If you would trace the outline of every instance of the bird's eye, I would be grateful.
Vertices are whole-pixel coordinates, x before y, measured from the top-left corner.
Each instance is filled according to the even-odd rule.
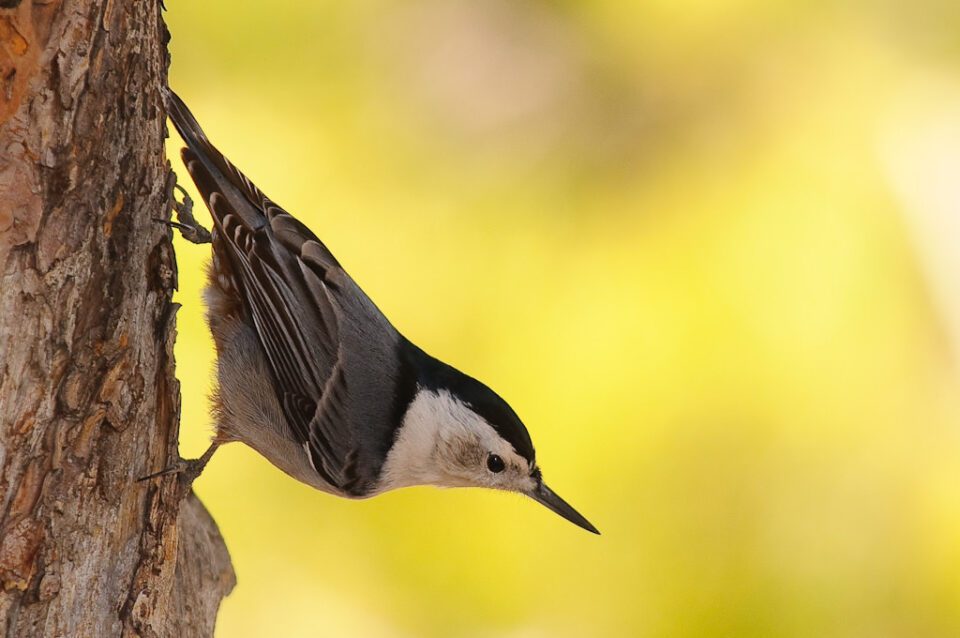
[[[498,473],[502,472],[505,468],[505,464],[502,458],[495,454],[489,454],[487,460],[487,466],[490,471],[494,473]]]

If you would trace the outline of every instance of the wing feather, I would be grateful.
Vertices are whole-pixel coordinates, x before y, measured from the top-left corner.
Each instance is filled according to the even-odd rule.
[[[186,130],[193,137],[184,136],[190,148],[184,150],[184,159],[215,220],[214,239],[215,250],[226,252],[237,287],[261,343],[274,379],[275,391],[292,437],[304,448],[312,465],[325,481],[349,493],[360,490],[357,466],[358,444],[347,410],[347,380],[340,342],[340,310],[331,289],[347,278],[336,259],[305,226],[271,201],[210,144],[192,118],[184,120],[182,101],[181,110],[169,113],[182,134]]]

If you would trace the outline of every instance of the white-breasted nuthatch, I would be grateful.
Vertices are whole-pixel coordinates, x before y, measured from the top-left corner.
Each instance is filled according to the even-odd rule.
[[[267,197],[210,143],[194,117],[176,94],[163,89],[168,114],[186,144],[181,157],[212,215],[212,258],[205,293],[208,323],[216,345],[218,387],[213,398],[216,426],[214,441],[203,457],[174,468],[195,478],[220,444],[232,441],[245,442],[290,476],[320,490],[342,497],[365,498],[396,488],[417,485],[485,487],[523,493],[582,528],[599,534],[596,528],[544,484],[528,431],[510,406],[486,385],[425,353],[399,333],[309,229]],[[191,219],[186,235],[195,241],[206,236]]]

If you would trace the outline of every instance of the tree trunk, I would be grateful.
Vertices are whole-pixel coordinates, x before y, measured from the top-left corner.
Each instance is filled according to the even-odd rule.
[[[168,35],[156,0],[0,0],[0,636],[210,636],[219,604],[235,583],[227,551],[212,519],[192,494],[182,499],[177,477],[138,482],[137,478],[175,462],[180,405],[172,355],[176,308],[171,299],[177,275],[169,230],[152,218],[168,216],[173,176],[164,155],[165,124],[159,88],[166,80]]]

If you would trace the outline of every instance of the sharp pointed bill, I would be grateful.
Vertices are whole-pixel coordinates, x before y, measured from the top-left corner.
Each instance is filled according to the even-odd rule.
[[[529,496],[560,516],[583,529],[598,535],[600,534],[599,530],[594,526],[584,517],[540,480],[537,484],[533,491],[528,493]]]

